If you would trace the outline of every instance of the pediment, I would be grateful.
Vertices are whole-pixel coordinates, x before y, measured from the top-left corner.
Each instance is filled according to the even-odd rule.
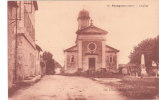
[[[106,46],[106,52],[118,52],[120,51],[110,46],[106,45],[105,48]]]
[[[92,25],[90,26],[89,26],[83,29],[77,31],[76,33],[79,34],[100,34],[98,35],[102,34],[105,34],[105,36],[108,32],[93,25]]]
[[[64,52],[70,52],[77,51],[78,50],[77,45],[75,45],[69,48],[64,50]]]

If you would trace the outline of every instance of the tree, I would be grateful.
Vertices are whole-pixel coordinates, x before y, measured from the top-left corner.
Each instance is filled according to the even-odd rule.
[[[47,52],[45,51],[42,56],[43,56],[43,58],[46,62],[46,74],[54,74],[55,73],[54,68],[55,70],[54,61],[52,57],[54,56],[49,52]]]
[[[146,39],[142,41],[136,46],[134,48],[133,52],[131,52],[129,56],[130,60],[130,63],[137,64],[135,65],[140,65],[141,63],[141,55],[144,54],[145,56],[145,65],[148,72],[150,66],[151,67],[152,65],[152,61],[155,61],[158,67],[159,63],[158,65],[159,59],[159,36],[155,37],[157,38],[152,38]]]
[[[156,76],[158,75],[159,63],[159,34],[154,40],[155,45],[153,51],[153,60],[156,64],[157,67]]]

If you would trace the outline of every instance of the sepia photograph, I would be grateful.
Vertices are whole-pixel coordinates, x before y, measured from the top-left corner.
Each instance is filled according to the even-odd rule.
[[[159,100],[159,5],[158,7],[159,1],[147,0],[70,0],[23,0],[7,1],[7,27],[8,67],[8,100],[147,100]]]

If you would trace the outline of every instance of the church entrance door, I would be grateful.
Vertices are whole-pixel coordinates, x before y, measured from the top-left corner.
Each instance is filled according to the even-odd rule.
[[[91,70],[95,70],[95,58],[89,58],[89,69]]]

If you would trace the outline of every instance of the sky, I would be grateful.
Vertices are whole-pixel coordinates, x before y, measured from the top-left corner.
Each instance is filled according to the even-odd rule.
[[[159,33],[159,0],[117,0],[119,1],[111,0],[106,1],[38,1],[38,6],[39,10],[35,14],[35,19],[36,39],[36,43],[42,47],[43,51],[48,51],[53,54],[53,58],[57,61],[63,66],[64,64],[64,54],[63,50],[75,45],[76,33],[78,26],[77,18],[79,11],[84,9],[89,11],[90,16],[93,21],[93,24],[98,27],[109,32],[106,36],[106,44],[120,50],[119,55],[119,64],[125,64],[129,62],[128,56],[135,46],[143,40],[147,38],[152,38],[156,37]],[[119,7],[118,5],[124,5]]]

